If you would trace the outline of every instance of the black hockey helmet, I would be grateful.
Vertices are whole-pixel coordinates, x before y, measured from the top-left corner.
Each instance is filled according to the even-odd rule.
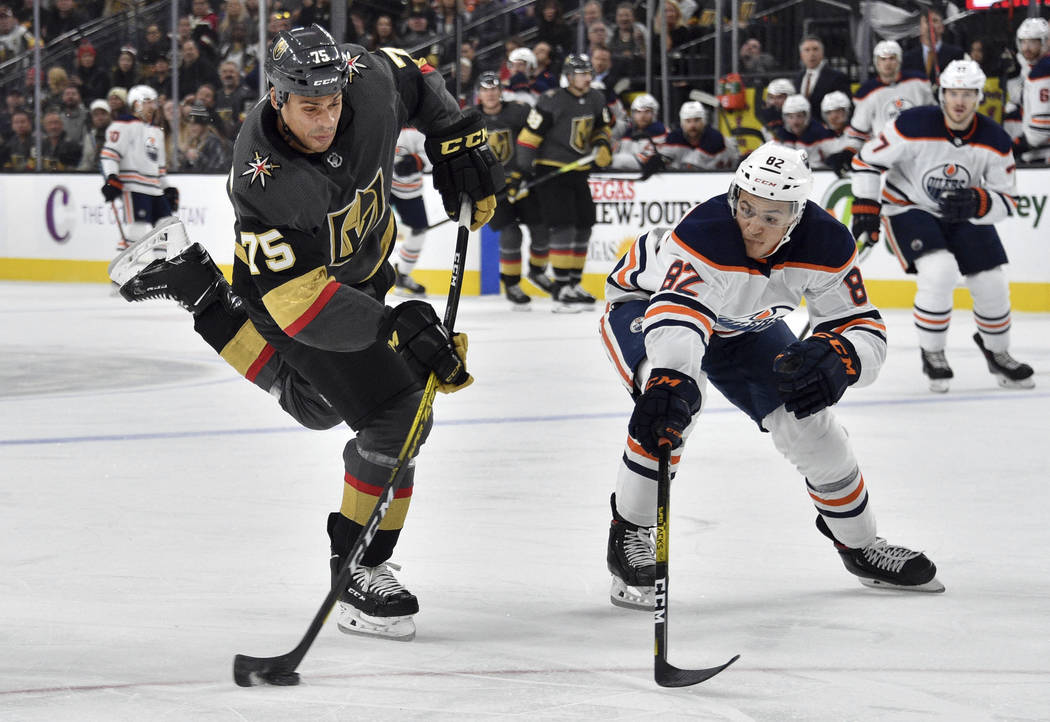
[[[563,65],[562,72],[567,76],[574,73],[593,73],[593,67],[589,56],[585,54],[570,54],[565,60]]]
[[[481,73],[477,82],[477,88],[497,88],[501,86],[501,82],[498,73],[491,71],[486,71]]]
[[[291,93],[311,97],[319,97],[331,95],[345,88],[349,78],[348,64],[331,35],[316,22],[309,27],[299,27],[279,32],[274,39],[266,58],[265,69],[268,82],[276,91],[277,106],[283,106]]]

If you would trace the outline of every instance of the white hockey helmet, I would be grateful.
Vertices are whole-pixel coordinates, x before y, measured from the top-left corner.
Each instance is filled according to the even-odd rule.
[[[1050,51],[1050,23],[1045,19],[1038,17],[1032,17],[1026,19],[1021,23],[1016,32],[1016,43],[1018,52],[1021,52],[1022,40],[1041,40],[1041,53],[1045,54]]]
[[[806,151],[793,148],[769,141],[751,153],[739,164],[728,192],[728,203],[735,219],[741,189],[757,197],[778,201],[786,201],[790,203],[791,220],[781,240],[769,255],[776,252],[782,245],[790,240],[790,235],[800,219],[813,188],[813,178]]]
[[[788,79],[784,78],[777,78],[770,82],[767,88],[767,95],[792,95],[796,93],[795,85]]]
[[[850,99],[843,91],[834,91],[827,94],[822,98],[820,106],[822,118],[826,121],[828,113],[837,109],[842,109],[847,111],[847,116],[852,107]]]
[[[679,118],[681,122],[687,119],[697,118],[702,119],[706,125],[707,119],[707,113],[702,103],[698,101],[687,101],[681,105],[679,113]]]
[[[983,91],[987,77],[976,61],[965,59],[951,61],[941,73],[938,80],[940,91],[948,89],[972,89],[978,91],[978,104],[982,103],[984,96]],[[944,103],[943,92],[940,92],[942,108]]]
[[[642,93],[634,98],[630,107],[630,112],[649,110],[655,115],[659,113],[659,104],[655,97],[647,93]]]
[[[155,101],[159,98],[157,93],[151,86],[139,84],[130,88],[127,94],[127,104],[132,113],[137,113],[139,104],[145,101]]]
[[[895,56],[900,61],[902,61],[903,55],[902,49],[899,43],[893,40],[883,40],[876,44],[873,51],[873,62],[875,62],[881,57],[886,57]]]
[[[804,95],[798,94],[788,95],[781,108],[782,117],[789,114],[804,113],[808,119],[811,115],[811,107],[809,101]]]
[[[512,51],[508,57],[508,63],[523,62],[526,64],[529,73],[535,72],[538,64],[535,55],[531,49],[524,47],[519,47]]]

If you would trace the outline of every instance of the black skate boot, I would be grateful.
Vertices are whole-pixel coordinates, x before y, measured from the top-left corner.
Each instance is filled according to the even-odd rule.
[[[939,393],[943,393],[949,390],[950,381],[954,376],[953,372],[946,359],[944,351],[929,351],[920,348],[922,363],[922,371],[927,376],[930,390]]]
[[[193,243],[179,254],[169,259],[158,259],[151,262],[120,286],[120,293],[127,301],[139,301],[156,298],[172,299],[196,315],[218,299],[231,311],[238,311],[244,303],[233,292],[229,284],[204,248],[198,243]]]
[[[936,567],[923,553],[910,550],[904,547],[891,545],[879,536],[872,544],[862,548],[850,548],[840,543],[833,535],[822,516],[818,515],[815,523],[819,531],[833,542],[847,570],[859,578],[863,585],[875,588],[937,593],[946,589],[936,578]]]
[[[426,290],[424,286],[416,281],[408,274],[401,273],[395,264],[395,292],[399,295],[407,297],[422,298],[426,296]]]
[[[610,527],[607,551],[607,566],[613,576],[609,599],[616,606],[630,609],[653,610],[655,606],[655,548],[651,527],[640,527],[625,520],[617,513],[614,493],[611,500],[613,518]]]
[[[552,311],[556,313],[578,313],[584,311],[586,305],[576,294],[571,283],[559,281],[554,281],[551,292],[554,303]]]
[[[347,587],[341,591],[336,607],[338,628],[345,633],[380,637],[397,641],[411,641],[415,635],[415,626],[413,617],[419,610],[418,599],[395,578],[392,570],[400,570],[400,566],[389,562],[383,562],[373,567],[360,566],[355,570]],[[354,535],[346,530],[355,524],[338,512],[329,515],[328,528],[333,547],[330,562],[332,581],[334,585],[346,557],[337,547],[344,547]]]
[[[554,282],[541,270],[537,270],[534,268],[528,272],[527,277],[530,282],[540,290],[546,293],[553,295],[553,288]]]
[[[984,356],[989,370],[996,378],[1000,386],[1004,388],[1020,388],[1027,389],[1034,388],[1033,369],[1027,364],[1016,361],[1007,351],[997,352],[989,351],[985,346],[979,333],[975,333],[973,338]]]
[[[517,282],[512,284],[505,284],[505,295],[512,305],[512,310],[519,311],[526,311],[530,310],[531,298],[523,291]]]

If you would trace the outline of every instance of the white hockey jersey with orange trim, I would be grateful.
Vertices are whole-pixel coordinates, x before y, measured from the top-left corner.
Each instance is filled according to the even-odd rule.
[[[433,169],[424,149],[425,137],[420,131],[413,127],[404,127],[398,137],[395,153],[395,164],[407,155],[415,158],[418,170],[412,174],[400,175],[396,171],[392,172],[391,194],[398,198],[405,199],[420,197],[423,191],[423,175],[424,171],[428,172]]]
[[[107,177],[115,173],[128,191],[159,197],[168,183],[166,172],[165,137],[164,130],[138,119],[113,121],[106,129],[106,141],[100,153],[100,159],[103,177]]]
[[[880,199],[880,175],[886,173],[881,194],[883,216],[892,216],[917,208],[939,217],[939,197],[944,190],[971,187],[985,188],[989,195],[989,210],[984,216],[969,220],[975,224],[992,224],[1012,214],[1016,206],[1016,174],[1011,139],[1002,127],[986,116],[977,112],[970,127],[963,131],[953,131],[947,128],[940,106],[925,106],[905,111],[876,137],[865,143],[853,160],[852,188],[855,198]]]
[[[845,335],[854,345],[862,364],[858,386],[870,384],[877,376],[886,354],[885,325],[877,308],[869,301],[857,263],[856,245],[848,229],[817,205],[809,202],[789,241],[768,258],[756,261],[747,257],[741,233],[731,212],[725,193],[693,208],[674,229],[656,228],[638,237],[607,278],[605,293],[609,304],[646,299],[649,303],[643,323],[646,353],[654,367],[672,368],[697,379],[708,341],[715,335],[731,336],[762,331],[797,308],[805,297],[815,332],[829,331]]]
[[[1032,68],[1024,82],[1023,99],[1024,135],[1029,145],[1034,148],[1050,145],[1050,55],[1042,57]]]
[[[903,111],[911,108],[936,104],[928,79],[925,75],[916,71],[904,71],[897,82],[890,84],[883,83],[878,77],[869,80],[860,87],[854,96],[854,108],[850,124],[846,131],[850,147],[858,149],[868,140],[882,131],[887,124],[893,122]]]

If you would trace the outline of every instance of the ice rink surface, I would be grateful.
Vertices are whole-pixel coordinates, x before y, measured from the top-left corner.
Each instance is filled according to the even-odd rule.
[[[670,662],[682,667],[709,666],[743,655],[732,668],[698,687],[667,691],[652,682],[652,616],[610,606],[604,557],[611,493],[631,406],[596,341],[597,313],[557,316],[539,299],[531,313],[511,313],[502,298],[463,298],[457,327],[469,333],[473,388],[437,401],[435,428],[420,457],[412,509],[394,560],[404,565],[400,578],[420,599],[416,641],[400,643],[343,635],[330,620],[302,665],[300,687],[237,688],[230,675],[234,653],[273,656],[295,647],[324,596],[328,579],[325,515],[340,505],[346,427],[317,433],[301,429],[264,393],[238,377],[193,332],[190,316],[170,302],[126,303],[103,286],[6,282],[0,293],[0,720],[829,720],[1045,720],[1050,718],[1050,522],[1047,518],[1050,399],[1050,315],[1015,314],[1012,351],[1036,368],[1036,390],[998,389],[970,337],[975,329],[969,311],[956,311],[947,352],[957,377],[946,396],[927,392],[908,311],[889,311],[890,356],[876,385],[849,390],[835,411],[852,436],[884,537],[928,552],[948,590],[940,596],[881,592],[860,587],[816,528],[803,481],[748,419],[714,392],[690,444],[672,494]]]

